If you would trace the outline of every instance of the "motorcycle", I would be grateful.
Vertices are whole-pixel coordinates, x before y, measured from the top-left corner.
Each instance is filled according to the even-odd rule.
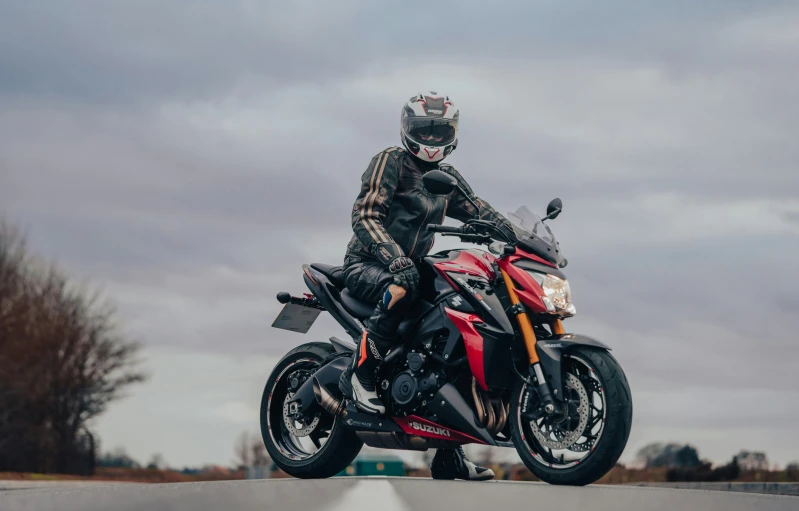
[[[561,199],[552,200],[543,219],[524,206],[508,216],[517,238],[512,240],[492,222],[473,218],[459,227],[428,225],[426,229],[470,243],[487,246],[488,251],[476,248],[447,250],[423,257],[418,263],[421,279],[420,298],[399,327],[398,341],[378,368],[378,395],[387,408],[385,417],[362,413],[339,389],[339,379],[352,361],[365,330],[361,321],[370,316],[376,304],[361,302],[346,290],[341,267],[315,263],[303,265],[304,281],[310,292],[298,298],[282,291],[276,298],[285,305],[272,326],[305,334],[323,310],[331,314],[352,338],[306,343],[288,352],[273,369],[263,391],[260,420],[263,441],[274,463],[286,473],[296,478],[326,478],[340,473],[355,459],[363,445],[386,449],[423,450],[473,444],[515,448],[526,467],[540,479],[552,484],[585,485],[597,481],[614,466],[626,446],[632,422],[632,397],[626,375],[606,344],[590,337],[566,332],[562,321],[576,314],[568,281],[561,270],[568,264],[546,220],[554,220],[562,211]],[[433,194],[464,193],[450,175],[434,169],[424,175],[424,186]]]

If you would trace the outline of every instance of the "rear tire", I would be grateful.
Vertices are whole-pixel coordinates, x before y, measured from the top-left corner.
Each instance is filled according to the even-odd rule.
[[[328,427],[329,431],[326,441],[316,452],[306,456],[284,442],[291,437],[283,422],[283,401],[288,392],[287,378],[295,370],[315,371],[327,357],[336,352],[330,344],[313,342],[301,345],[287,353],[274,368],[266,383],[261,401],[260,420],[262,438],[269,455],[278,467],[293,477],[307,479],[327,478],[338,474],[352,462],[361,450],[363,444],[356,434],[343,425],[340,418],[334,418],[324,410],[320,412],[323,416],[316,428]]]
[[[633,409],[630,388],[626,377],[616,359],[607,351],[590,347],[580,346],[569,351],[563,358],[564,368],[568,356],[572,356],[581,361],[587,363],[594,372],[604,396],[604,422],[598,439],[585,457],[571,467],[567,462],[560,468],[555,468],[558,463],[547,463],[539,451],[544,449],[537,445],[529,424],[520,417],[520,403],[526,384],[520,380],[516,384],[512,396],[510,427],[512,440],[520,457],[529,470],[538,478],[550,484],[580,486],[590,484],[600,479],[615,465],[625,448],[630,433]]]

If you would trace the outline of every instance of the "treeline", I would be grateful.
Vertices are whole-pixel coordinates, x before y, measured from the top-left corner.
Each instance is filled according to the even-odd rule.
[[[709,461],[700,458],[698,451],[695,447],[689,444],[665,443],[653,443],[643,447],[638,451],[635,464],[640,468],[651,469],[666,469],[665,480],[671,482],[716,482],[737,480],[746,473],[758,473],[773,472],[766,453],[760,452],[753,452],[742,450],[737,454],[726,464],[715,466]],[[790,463],[784,471],[787,480],[795,480],[799,474],[799,463]]]
[[[86,424],[89,420],[103,413],[110,402],[118,398],[129,385],[143,381],[145,377],[137,368],[136,355],[140,345],[124,337],[117,329],[113,307],[85,288],[76,284],[54,264],[45,264],[30,254],[21,232],[0,218],[0,471],[20,471],[45,473],[90,474],[94,469],[96,443]]]

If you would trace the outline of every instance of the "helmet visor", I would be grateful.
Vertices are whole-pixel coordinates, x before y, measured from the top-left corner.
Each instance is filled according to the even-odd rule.
[[[406,116],[403,121],[403,127],[407,135],[416,142],[423,145],[432,146],[445,146],[450,144],[455,140],[458,121],[454,119],[415,117]]]

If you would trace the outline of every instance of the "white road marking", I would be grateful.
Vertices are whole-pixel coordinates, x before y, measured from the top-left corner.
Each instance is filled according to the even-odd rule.
[[[345,493],[340,500],[335,501],[335,507],[329,508],[329,511],[355,511],[366,510],[373,511],[377,507],[382,511],[411,511],[411,508],[407,506],[395,490],[393,485],[387,480],[374,480],[370,478],[368,479],[360,480]]]

